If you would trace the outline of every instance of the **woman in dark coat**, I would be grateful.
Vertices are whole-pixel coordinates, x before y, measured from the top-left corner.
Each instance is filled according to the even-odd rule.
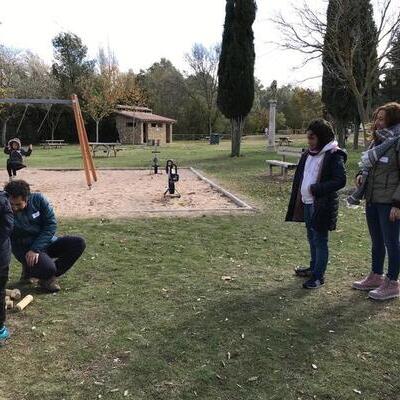
[[[310,265],[306,268],[296,268],[295,272],[297,276],[310,278],[302,285],[308,289],[316,289],[324,284],[324,278],[329,256],[328,243],[328,232],[336,229],[339,204],[338,191],[346,185],[346,174],[344,165],[347,159],[346,153],[338,147],[338,143],[334,139],[334,133],[330,123],[322,119],[318,119],[311,122],[307,130],[307,137],[309,145],[309,149],[303,153],[295,174],[286,220],[292,222],[305,222],[307,230],[307,236],[310,247]]]

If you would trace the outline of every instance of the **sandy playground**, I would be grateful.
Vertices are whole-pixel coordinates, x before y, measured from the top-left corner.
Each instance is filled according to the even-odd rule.
[[[180,215],[202,213],[228,213],[242,210],[233,201],[214,189],[207,183],[200,179],[189,169],[179,169],[180,179],[176,186],[182,196],[181,198],[163,198],[167,185],[167,177],[165,173],[158,175],[150,174],[149,170],[98,170],[98,182],[94,184],[92,189],[88,191],[83,171],[27,169],[19,172],[18,178],[27,180],[32,186],[32,191],[40,191],[48,197],[53,205],[58,217],[83,218],[101,217],[106,218],[129,218],[174,214]]]

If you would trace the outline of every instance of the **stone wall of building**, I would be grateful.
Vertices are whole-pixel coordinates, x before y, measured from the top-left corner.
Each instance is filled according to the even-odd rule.
[[[128,118],[117,114],[116,119],[116,127],[119,135],[119,139],[122,144],[142,144],[141,125],[140,123]]]
[[[159,140],[161,145],[167,143],[167,131],[170,130],[170,138],[169,143],[172,143],[172,131],[173,125],[169,123],[156,123],[136,121],[121,115],[116,115],[116,127],[119,135],[119,139],[122,144],[134,144],[136,145],[144,143],[144,133],[145,129],[144,124],[147,124],[147,141],[155,140]]]

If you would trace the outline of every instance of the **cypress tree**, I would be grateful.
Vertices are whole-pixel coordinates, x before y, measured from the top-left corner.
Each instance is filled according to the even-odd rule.
[[[217,104],[220,111],[231,121],[232,131],[232,145],[231,156],[240,156],[240,143],[245,119],[252,107],[254,99],[254,65],[255,61],[254,38],[252,27],[256,14],[256,4],[254,0],[226,0],[226,13],[223,36],[218,73],[218,78],[219,84],[218,89]]]
[[[358,113],[354,97],[349,89],[345,78],[340,71],[335,60],[336,44],[341,35],[346,34],[347,24],[337,23],[342,20],[341,15],[340,5],[337,0],[331,0],[328,5],[327,14],[327,28],[324,40],[324,44],[322,60],[323,66],[322,91],[322,99],[326,116],[324,117],[333,119],[338,136],[340,147],[345,147],[345,130],[348,123],[354,119],[354,115]]]
[[[368,79],[370,79],[369,89],[365,94],[364,102],[366,107],[366,115],[369,119],[372,113],[372,108],[377,99],[379,91],[379,67],[377,46],[378,40],[377,36],[378,36],[377,28],[374,19],[374,14],[373,7],[370,0],[357,0],[357,5],[353,9],[360,25],[359,30],[361,39],[356,61],[356,69],[355,73],[357,82],[360,90],[361,90],[362,86],[361,82],[364,82]],[[368,77],[370,71],[373,71],[372,75]]]
[[[392,42],[390,54],[388,56],[388,60],[390,64],[390,68],[386,71],[384,79],[382,83],[382,93],[383,101],[395,101],[400,102],[400,33],[399,31]]]
[[[377,32],[373,16],[373,10],[370,0],[329,0],[327,12],[327,28],[324,40],[323,57],[323,72],[322,99],[327,113],[333,118],[339,138],[340,145],[344,146],[345,128],[351,122],[356,126],[354,138],[354,148],[358,148],[358,126],[370,114],[373,103],[377,93],[378,85],[377,73],[370,74],[371,70],[377,72],[377,59],[376,40]],[[337,55],[351,58],[354,79],[359,92],[364,94],[361,105],[350,87],[348,79],[338,65]],[[373,80],[368,84],[367,79]]]

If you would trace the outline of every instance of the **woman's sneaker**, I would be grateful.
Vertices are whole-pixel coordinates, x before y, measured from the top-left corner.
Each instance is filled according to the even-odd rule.
[[[10,336],[8,329],[7,329],[4,325],[2,329],[0,329],[0,342],[3,342],[7,340]]]
[[[364,291],[369,291],[380,287],[384,281],[384,279],[383,275],[378,274],[371,272],[368,276],[363,279],[362,280],[353,282],[352,287],[354,289]]]
[[[317,279],[314,277],[312,277],[303,284],[303,288],[308,289],[317,289],[324,285],[324,278]]]
[[[382,301],[400,297],[400,293],[399,282],[394,280],[391,280],[387,277],[385,277],[382,284],[376,289],[369,292],[369,298]]]
[[[310,267],[305,267],[297,266],[294,270],[296,276],[301,277],[311,277],[312,275],[312,271]]]

